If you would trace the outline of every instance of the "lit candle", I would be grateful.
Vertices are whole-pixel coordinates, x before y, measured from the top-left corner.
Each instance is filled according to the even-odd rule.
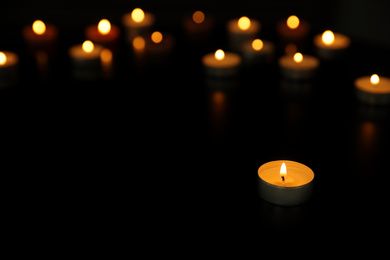
[[[12,52],[6,51],[0,51],[0,87],[7,87],[15,84],[17,80],[17,68],[19,60],[18,55]]]
[[[261,28],[261,25],[259,21],[254,19],[250,19],[245,16],[241,17],[241,18],[228,21],[227,26],[228,35],[229,43],[230,48],[235,51],[241,52],[242,44],[246,41],[255,39]]]
[[[281,42],[281,46],[283,50],[287,44],[295,44],[299,49],[303,49],[306,39],[309,33],[310,29],[309,23],[305,21],[300,19],[295,15],[291,15],[285,20],[279,21],[277,24],[277,32]]]
[[[153,25],[154,25],[155,19],[154,15],[148,12],[145,13],[142,9],[138,8],[135,8],[131,13],[127,13],[123,15],[122,20],[122,22],[126,30],[127,36],[128,41],[131,42],[137,36],[141,36],[146,33],[150,32]]]
[[[103,49],[102,45],[93,44],[90,40],[86,40],[81,44],[72,46],[69,50],[69,54],[71,58],[74,68],[73,72],[76,78],[87,79],[93,79],[97,77],[99,72],[100,66],[100,56]]]
[[[93,42],[101,45],[112,50],[115,49],[116,46],[119,38],[120,32],[117,26],[113,25],[107,19],[103,19],[96,25],[91,25],[86,28],[85,33],[86,38],[92,41]]]
[[[252,65],[257,64],[268,62],[272,62],[274,58],[274,46],[271,42],[267,41],[263,41],[260,39],[253,39],[255,40],[248,41],[243,44],[242,49],[242,56],[244,64],[248,65]]]
[[[32,51],[34,52],[38,50],[44,50],[50,52],[54,52],[55,46],[58,36],[58,32],[57,28],[53,25],[49,24],[45,24],[42,20],[37,20],[31,25],[25,26],[22,31],[23,37],[26,42]]]
[[[174,44],[174,37],[170,34],[166,33],[162,34],[161,32],[157,31],[155,31],[147,37],[145,39],[145,53],[149,61],[167,61],[167,60],[170,56],[173,50]]]
[[[298,52],[293,55],[286,55],[279,58],[279,65],[283,76],[289,79],[297,80],[301,80],[308,79],[314,77],[316,73],[320,63],[318,58],[308,55],[303,55]]]
[[[376,105],[386,105],[390,104],[390,78],[385,77],[381,76],[380,78],[377,74],[373,74],[370,78],[370,76],[361,77],[355,80],[354,84],[355,86],[357,98],[362,102],[369,104]]]
[[[332,60],[342,55],[345,51],[350,45],[350,41],[349,37],[339,33],[334,33],[329,30],[325,30],[322,35],[316,35],[314,39],[314,43],[316,50],[317,56],[325,60]]]
[[[183,23],[183,28],[185,33],[188,40],[195,42],[202,42],[206,41],[209,37],[214,27],[214,20],[210,15],[206,15],[204,12],[200,11],[195,11],[191,16],[189,15],[184,18]]]
[[[238,74],[240,66],[242,62],[241,57],[237,54],[229,52],[225,52],[219,48],[215,53],[210,53],[205,55],[202,59],[202,63],[205,69],[206,74],[210,76],[222,77],[233,76]]]
[[[303,164],[297,162],[285,160],[287,161],[277,160],[279,161],[274,161],[263,164],[258,170],[259,182],[259,195],[265,200],[271,203],[283,206],[293,206],[302,204],[308,200],[311,196],[313,188],[314,173],[310,168]]]

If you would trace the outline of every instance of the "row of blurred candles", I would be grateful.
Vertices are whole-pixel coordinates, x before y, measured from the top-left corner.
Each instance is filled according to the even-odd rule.
[[[282,74],[285,78],[296,81],[307,80],[315,77],[321,60],[329,61],[339,59],[350,46],[350,39],[345,35],[328,30],[314,37],[315,56],[301,53],[297,50],[304,50],[310,30],[309,22],[299,19],[295,14],[277,23],[277,33],[280,39],[280,44],[287,54],[277,59]],[[257,38],[261,29],[261,23],[257,20],[244,16],[240,18],[228,21],[227,26],[229,53],[219,49],[212,53],[207,54],[201,59],[207,76],[219,78],[236,76],[243,64],[249,66],[261,63],[267,63],[274,60],[275,47],[272,42]],[[117,53],[120,30],[106,19],[102,19],[98,24],[88,26],[85,31],[86,40],[82,44],[71,46],[69,50],[69,55],[72,61],[74,74],[76,77],[85,79],[94,78],[99,75],[101,67],[111,63],[113,58]],[[154,15],[139,8],[135,8],[132,12],[127,13],[122,16],[122,23],[125,30],[125,37],[132,48],[136,58],[143,59],[148,57],[159,60],[163,60],[170,56],[175,44],[173,35],[152,30],[155,23]],[[54,52],[58,36],[58,31],[56,26],[37,20],[31,25],[23,27],[23,36],[31,52],[47,58]],[[372,104],[390,104],[390,79],[376,74],[356,79],[355,85],[358,98],[364,102]],[[194,42],[204,41],[211,36],[214,26],[214,20],[211,15],[206,15],[199,10],[183,20],[184,30],[188,39]],[[17,76],[18,55],[12,52],[0,50],[0,86],[6,86],[13,85]]]

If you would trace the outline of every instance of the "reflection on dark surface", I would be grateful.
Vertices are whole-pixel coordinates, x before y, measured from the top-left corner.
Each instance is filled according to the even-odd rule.
[[[213,133],[216,137],[222,138],[225,134],[227,121],[228,105],[228,100],[227,94],[222,91],[213,91],[210,96],[210,117]]]
[[[40,78],[42,83],[43,83],[47,82],[49,75],[49,65],[50,67],[49,60],[49,56],[47,52],[42,50],[38,50],[40,51],[37,51],[35,57],[38,74]]]
[[[307,214],[305,211],[307,211],[307,205],[303,205],[291,207],[285,207],[274,205],[264,201],[260,201],[260,205],[261,217],[264,222],[263,225],[265,226],[262,228],[273,230],[276,232],[281,232],[290,230],[300,226],[304,226],[306,221],[308,223]]]
[[[76,240],[81,228],[87,238],[101,231],[107,237],[128,236],[137,239],[141,237],[147,246],[168,243],[170,249],[178,243],[194,246],[199,251],[205,246],[223,245],[218,253],[228,253],[239,244],[252,244],[258,255],[272,243],[281,252],[280,244],[273,239],[275,232],[280,236],[290,238],[287,243],[302,246],[296,237],[306,233],[306,241],[323,250],[322,238],[330,236],[329,249],[334,244],[345,245],[345,241],[363,243],[369,239],[364,234],[388,230],[388,184],[390,180],[388,165],[390,141],[389,108],[363,105],[355,101],[353,79],[374,71],[385,76],[386,70],[381,64],[390,59],[389,47],[353,40],[351,50],[343,60],[321,64],[317,78],[310,82],[288,82],[281,79],[277,62],[260,66],[244,67],[237,79],[205,79],[201,62],[202,55],[227,46],[224,20],[219,20],[210,41],[201,45],[188,45],[181,27],[161,26],[175,37],[176,43],[170,62],[156,65],[147,63],[134,53],[133,46],[121,38],[120,55],[112,57],[112,66],[89,82],[73,78],[68,48],[83,41],[84,26],[96,19],[92,13],[84,17],[84,23],[61,24],[57,55],[51,56],[31,56],[19,36],[22,20],[6,30],[0,49],[10,49],[20,55],[19,81],[15,86],[1,90],[0,100],[1,168],[4,197],[13,210],[3,212],[18,216],[17,223],[11,227],[21,232],[27,227],[35,227],[58,234],[72,228],[67,235]],[[260,199],[257,192],[257,169],[265,162],[278,159],[296,160],[310,167],[315,173],[313,196],[308,203],[298,207],[285,208],[269,204]],[[275,14],[275,19],[265,20],[261,37],[278,44],[273,22],[292,11],[285,7],[286,14]],[[234,18],[240,15],[232,8],[229,13],[221,12],[225,18]],[[323,28],[313,27],[313,33],[319,33]],[[111,16],[120,18],[123,10]],[[280,50],[275,59],[284,54]]]
[[[389,120],[390,110],[388,107],[380,106],[368,106],[364,104],[359,104],[357,107],[358,122],[356,123],[355,134],[355,142],[356,160],[358,177],[362,182],[366,179],[375,179],[375,172],[379,171],[378,166],[383,165],[384,167],[386,159],[382,154],[386,154],[387,148],[385,144],[388,142],[388,135],[386,134],[389,130]]]
[[[209,90],[207,90],[209,98],[209,109],[210,121],[213,135],[216,140],[222,141],[225,137],[227,133],[229,121],[229,113],[231,108],[232,96],[234,96],[234,91],[236,91],[239,84],[239,78],[206,78],[205,87]]]

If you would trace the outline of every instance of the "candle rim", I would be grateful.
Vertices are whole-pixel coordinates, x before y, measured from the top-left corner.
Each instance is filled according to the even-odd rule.
[[[260,21],[254,18],[250,19],[251,23],[251,26],[246,30],[241,30],[238,26],[238,22],[239,18],[236,18],[228,21],[226,26],[228,30],[230,33],[239,34],[245,34],[243,35],[250,34],[258,33],[261,31],[262,27],[262,25]]]
[[[126,27],[135,28],[139,28],[148,27],[153,25],[155,21],[155,17],[152,13],[144,11],[144,19],[143,21],[138,23],[133,20],[131,16],[131,12],[127,13],[122,16],[122,24]]]
[[[315,175],[312,169],[304,164],[295,161],[287,160],[274,160],[276,161],[271,161],[263,164],[259,167],[258,171],[258,175],[261,181],[262,181],[268,185],[279,188],[283,189],[287,189],[300,188],[310,184],[314,179]],[[278,174],[282,163],[285,163],[287,168],[287,177],[288,175],[289,169],[294,169],[294,165],[296,169],[298,165],[300,170],[302,167],[306,175],[310,175],[307,182],[301,185],[293,186],[281,186],[268,182],[261,177],[261,173],[266,171],[270,169],[275,169]]]
[[[10,51],[0,50],[2,52],[3,52],[6,57],[6,62],[4,64],[0,65],[0,67],[8,67],[13,66],[17,64],[19,60],[19,56],[15,53]]]
[[[316,46],[320,48],[334,50],[344,49],[349,47],[351,45],[351,41],[349,37],[343,34],[332,31],[334,36],[334,40],[332,44],[325,44],[322,40],[322,35],[323,33],[318,34],[315,36],[313,41]]]
[[[363,91],[375,94],[390,94],[390,78],[388,78],[384,76],[380,76],[380,81],[377,85],[373,85],[370,81],[370,77],[373,75],[368,75],[370,76],[365,76],[355,79],[354,83],[355,87]]]

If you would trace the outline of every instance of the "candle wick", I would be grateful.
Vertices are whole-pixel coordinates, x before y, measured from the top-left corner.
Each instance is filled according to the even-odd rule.
[[[285,177],[283,176],[281,176],[283,184],[285,183]]]

